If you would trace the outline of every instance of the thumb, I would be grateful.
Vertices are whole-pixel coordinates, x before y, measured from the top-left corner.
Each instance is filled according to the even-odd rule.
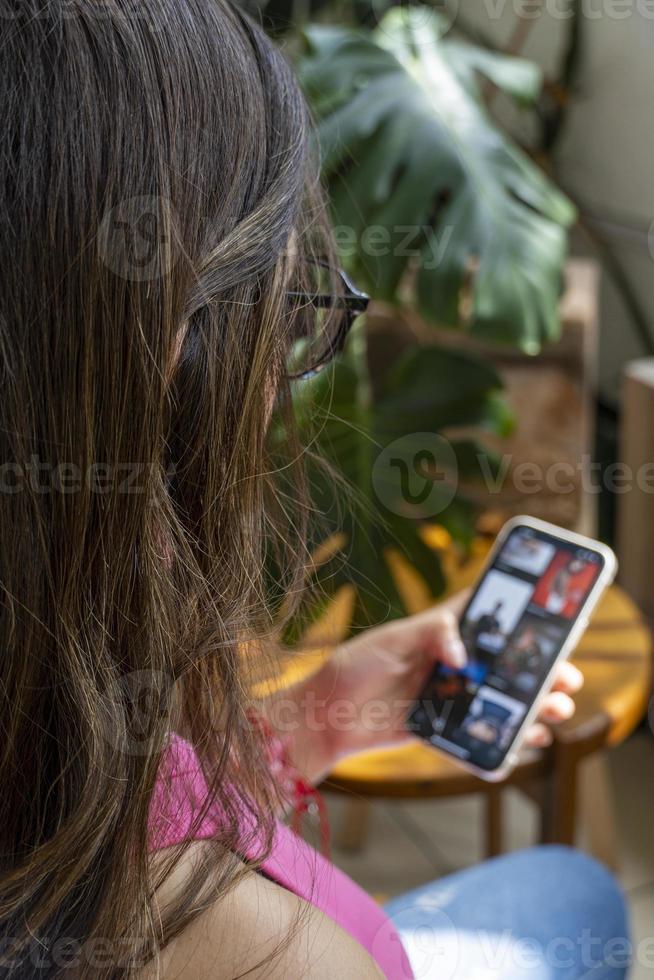
[[[434,661],[443,663],[455,669],[462,669],[467,662],[467,653],[459,632],[458,618],[451,608],[443,604],[421,615],[424,647],[428,649]]]
[[[468,659],[466,649],[460,634],[458,620],[452,611],[444,610],[442,614],[438,640],[438,648],[437,659],[448,666],[457,669],[464,668]]]

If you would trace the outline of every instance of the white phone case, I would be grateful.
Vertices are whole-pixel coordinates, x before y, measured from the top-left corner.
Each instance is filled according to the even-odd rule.
[[[538,715],[543,699],[550,690],[558,664],[569,657],[579,641],[588,624],[590,615],[604,591],[614,579],[617,569],[617,559],[611,548],[591,538],[564,529],[535,518],[524,516],[513,517],[503,526],[485,563],[483,571],[476,585],[476,589],[489,570],[512,530],[518,526],[525,526],[548,534],[555,538],[600,553],[604,559],[604,567],[579,611],[577,619],[545,677],[531,707],[527,712],[501,765],[493,770],[487,770],[460,758],[455,752],[448,750],[447,745],[433,746],[438,751],[442,751],[464,768],[486,781],[493,782],[502,781],[519,761],[518,754],[527,731]]]

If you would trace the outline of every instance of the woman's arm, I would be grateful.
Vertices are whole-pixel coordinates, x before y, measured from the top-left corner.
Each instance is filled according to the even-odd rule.
[[[338,759],[352,753],[404,741],[410,737],[405,730],[405,721],[412,701],[420,692],[437,660],[457,668],[465,665],[466,653],[459,634],[457,614],[467,598],[463,594],[422,614],[394,621],[368,630],[337,647],[330,658],[316,673],[299,683],[278,692],[267,702],[267,717],[286,744],[292,762],[310,781],[317,782],[328,773]]]
[[[417,615],[376,627],[337,647],[332,656],[318,672],[301,683],[278,693],[269,703],[269,720],[284,740],[293,763],[308,778],[316,783],[328,773],[338,759],[355,752],[403,742],[413,737],[406,731],[405,722],[412,702],[420,693],[436,662],[440,661],[453,667],[463,667],[467,654],[459,635],[458,618],[467,598],[467,592]],[[539,721],[532,728],[527,736],[530,746],[541,747],[550,743],[552,736],[548,726],[571,717],[575,709],[571,696],[582,687],[583,675],[573,664],[564,662],[559,667],[552,691],[544,700]]]

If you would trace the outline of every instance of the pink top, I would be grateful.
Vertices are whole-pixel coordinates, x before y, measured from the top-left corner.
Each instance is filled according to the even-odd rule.
[[[313,905],[333,920],[365,948],[390,980],[411,980],[413,974],[399,937],[391,921],[373,899],[349,878],[282,823],[277,822],[272,850],[269,858],[262,864],[262,871],[274,881]],[[150,824],[150,845],[152,851],[179,844],[190,836],[195,810],[206,797],[206,782],[193,746],[175,734],[162,758],[162,770],[153,799]],[[194,840],[208,839],[216,833],[220,815],[209,813],[199,828],[193,831]]]

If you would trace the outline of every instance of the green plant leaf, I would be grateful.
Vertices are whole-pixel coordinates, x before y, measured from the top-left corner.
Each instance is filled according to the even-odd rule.
[[[533,101],[539,90],[540,72],[525,60],[499,56],[442,35],[442,22],[425,8],[391,8],[374,32],[346,28],[313,26],[306,32],[307,49],[299,64],[301,78],[317,118],[322,157],[337,229],[346,228],[356,242],[348,263],[376,297],[397,302],[408,267],[416,267],[413,300],[427,320],[454,327],[466,324],[473,333],[535,353],[543,341],[558,335],[557,311],[568,227],[575,217],[574,208],[543,173],[488,117],[480,92],[480,73],[521,102]],[[469,316],[462,315],[462,297],[468,285],[472,293]]]
[[[466,88],[473,90],[477,84],[475,73],[483,75],[497,87],[520,103],[526,105],[535,103],[541,92],[543,80],[543,74],[539,65],[526,59],[506,56],[490,50],[448,38],[447,45],[450,65]]]

